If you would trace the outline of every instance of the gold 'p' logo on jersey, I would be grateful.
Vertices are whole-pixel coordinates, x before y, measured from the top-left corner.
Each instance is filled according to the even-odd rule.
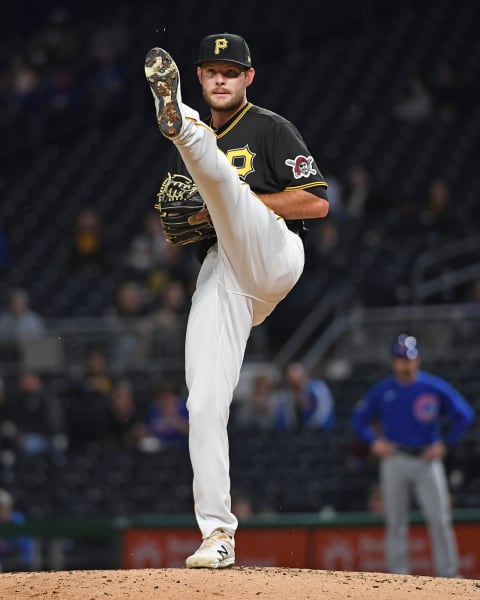
[[[214,54],[216,55],[220,54],[220,51],[226,49],[228,45],[228,42],[226,38],[217,38],[215,41],[215,45]]]
[[[226,152],[227,159],[228,159],[232,166],[236,168],[240,178],[244,179],[251,173],[255,171],[253,164],[253,160],[256,155],[249,149],[248,144],[241,148],[231,149]]]

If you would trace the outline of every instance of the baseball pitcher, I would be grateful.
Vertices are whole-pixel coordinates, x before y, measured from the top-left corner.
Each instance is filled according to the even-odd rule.
[[[188,387],[189,440],[196,517],[203,540],[198,550],[186,560],[187,567],[225,568],[235,562],[234,537],[238,523],[231,509],[227,424],[230,405],[238,380],[246,346],[252,327],[262,323],[299,280],[304,267],[304,219],[325,217],[328,211],[327,185],[298,130],[286,119],[247,100],[246,90],[253,82],[255,74],[248,45],[241,36],[228,33],[208,36],[201,41],[197,65],[197,77],[210,112],[207,120],[201,120],[197,112],[182,102],[179,71],[171,56],[163,49],[153,48],[146,55],[145,72],[155,100],[157,122],[162,134],[173,143],[173,155],[159,195],[158,207],[167,239],[174,244],[197,243],[201,265],[189,315],[185,347],[186,382]]]

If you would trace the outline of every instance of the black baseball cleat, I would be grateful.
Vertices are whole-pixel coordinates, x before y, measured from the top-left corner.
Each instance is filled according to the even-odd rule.
[[[162,49],[156,47],[148,51],[145,61],[145,73],[151,89],[154,96],[157,114],[157,120],[161,133],[168,138],[173,138],[179,135],[182,125],[183,119],[180,106],[181,102],[180,83],[180,77],[177,65],[172,58],[169,53]]]

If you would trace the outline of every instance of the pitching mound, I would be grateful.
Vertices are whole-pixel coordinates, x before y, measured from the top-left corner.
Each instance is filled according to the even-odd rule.
[[[236,567],[223,570],[152,569],[108,571],[85,571],[26,573],[5,573],[0,575],[1,600],[39,599],[78,600],[105,600],[109,598],[116,600],[197,600],[225,598],[231,600],[277,600],[282,599],[303,600],[312,599],[344,600],[350,598],[357,600],[442,600],[455,598],[456,600],[480,598],[480,580],[450,579],[415,576],[396,576],[379,573],[360,573],[277,568]]]

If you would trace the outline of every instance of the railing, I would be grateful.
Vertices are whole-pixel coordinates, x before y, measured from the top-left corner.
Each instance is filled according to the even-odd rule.
[[[433,296],[480,278],[480,233],[443,246],[419,255],[412,268],[411,284],[411,295],[414,301],[414,306],[366,310],[354,310],[353,312],[341,314],[342,309],[352,297],[351,287],[347,285],[333,289],[317,304],[300,325],[296,331],[271,360],[280,370],[293,358],[301,357],[307,368],[312,368],[329,353],[334,346],[338,346],[338,340],[353,327],[361,328],[361,319],[378,317],[387,322],[391,320],[392,326],[375,323],[375,331],[369,331],[370,343],[364,340],[365,336],[358,331],[355,337],[363,340],[344,349],[347,356],[351,356],[354,351],[359,353],[354,360],[369,356],[369,352],[365,350],[365,344],[371,347],[373,338],[377,337],[381,348],[385,346],[385,338],[391,337],[398,328],[419,330],[419,322],[425,313],[429,319],[435,314],[442,315],[451,324],[462,318],[461,314],[471,308],[452,305],[429,307],[424,310],[420,305]],[[446,265],[459,258],[465,263],[463,267],[452,268],[443,274],[434,276],[428,275],[429,269]],[[438,330],[433,335],[430,331],[428,336],[438,339],[440,335],[438,331],[441,327],[437,324],[432,327]],[[467,331],[473,324],[464,322],[460,327]],[[380,329],[386,330],[383,334]]]
[[[98,349],[104,354],[111,370],[118,373],[128,370],[153,371],[184,369],[184,341],[186,320],[176,320],[168,324],[161,323],[149,318],[124,319],[94,318],[47,320],[47,334],[16,341],[3,342],[0,346],[0,372],[4,375],[14,374],[23,369],[31,369],[44,373],[68,372],[74,373],[85,368],[87,358],[91,350]]]
[[[406,332],[416,336],[422,349],[422,354],[428,361],[443,362],[474,362],[480,360],[480,305],[458,304],[429,306],[401,306],[393,308],[357,309],[338,317],[323,333],[303,356],[302,360],[308,369],[315,370],[326,360],[343,360],[351,364],[374,363],[383,364],[389,360],[389,345],[398,333]]]
[[[478,260],[480,256],[480,235],[477,234],[423,253],[418,256],[412,267],[411,286],[414,303],[420,303],[435,294],[452,288],[467,282],[472,281],[480,276],[480,264]],[[446,275],[427,278],[427,270],[441,264],[447,265],[448,261],[461,258],[465,266],[457,270],[452,268]]]
[[[340,312],[344,298],[348,297],[348,289],[343,289],[340,293],[332,292],[308,316],[288,342],[270,361],[280,370],[291,359],[302,360],[307,368],[315,370],[324,359],[344,359],[353,363],[375,361],[384,362],[388,357],[388,346],[395,335],[402,331],[411,332],[419,338],[424,354],[431,360],[444,361],[461,356],[465,361],[480,360],[480,306],[472,304],[424,305],[363,309]],[[152,373],[170,372],[178,373],[184,370],[184,353],[185,321],[176,321],[168,326],[142,319],[120,321],[104,319],[75,319],[71,320],[52,320],[47,323],[48,334],[17,343],[0,345],[0,375],[13,375],[24,369],[32,369],[42,373],[81,373],[85,368],[88,355],[92,349],[98,349],[105,354],[111,371],[117,373],[134,370]],[[269,358],[262,356],[263,362]]]
[[[179,373],[184,371],[185,339],[187,317],[163,321],[152,315],[144,317],[125,319],[104,317],[100,318],[52,319],[46,322],[46,334],[25,339],[0,342],[0,376],[14,375],[25,368],[46,374],[64,373],[79,374],[85,369],[89,353],[96,348],[105,356],[110,372],[118,374],[128,371],[152,373]],[[261,328],[256,328],[253,332],[246,351],[247,360],[265,360],[266,345]]]
[[[423,302],[428,298],[438,294],[446,292],[470,282],[473,282],[480,278],[480,262],[446,273],[417,284],[414,289],[413,295],[416,302]]]
[[[346,304],[347,299],[351,297],[352,289],[350,285],[346,284],[330,291],[324,297],[313,309],[307,316],[295,332],[279,350],[274,356],[272,360],[273,364],[280,370],[289,362],[299,356],[313,336],[324,326],[328,319],[331,321],[339,310]]]

